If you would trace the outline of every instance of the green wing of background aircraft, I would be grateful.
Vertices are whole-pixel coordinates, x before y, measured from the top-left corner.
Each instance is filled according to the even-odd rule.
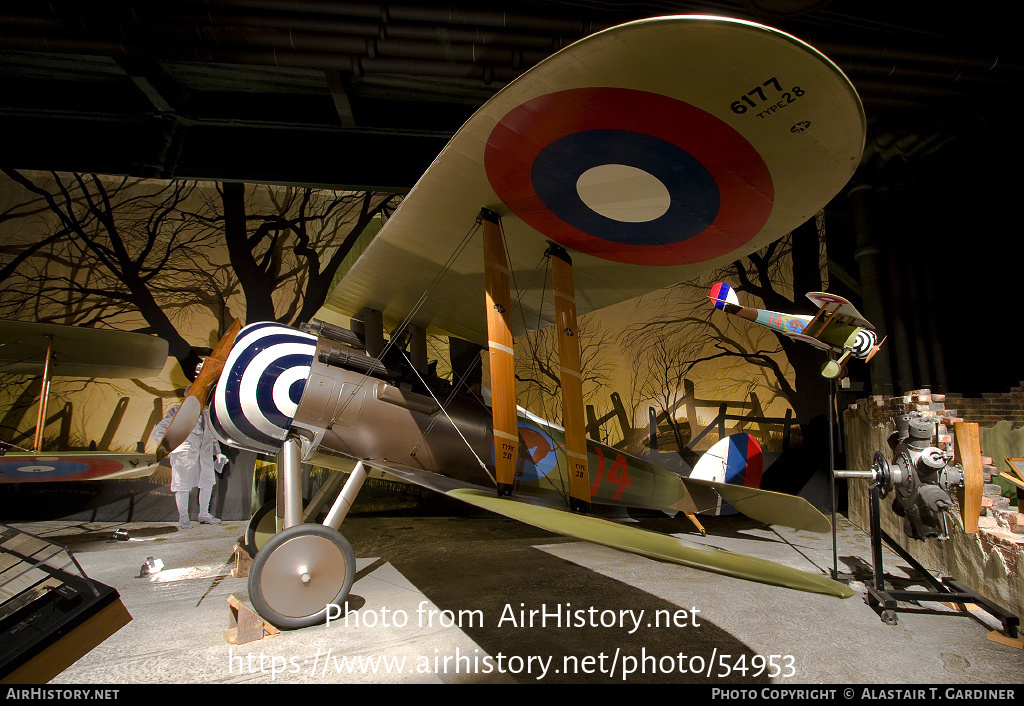
[[[158,468],[156,455],[142,452],[124,453],[104,451],[66,450],[42,451],[43,435],[47,416],[50,382],[54,376],[121,379],[159,375],[167,361],[168,345],[163,339],[138,333],[52,324],[35,323],[0,320],[0,372],[41,375],[40,397],[32,449],[10,450],[0,443],[0,483],[76,481],[138,478],[150,475]]]

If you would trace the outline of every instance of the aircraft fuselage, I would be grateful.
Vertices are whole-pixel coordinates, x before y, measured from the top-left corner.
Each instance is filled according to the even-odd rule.
[[[292,426],[302,435],[312,433],[318,452],[342,458],[365,459],[386,468],[388,463],[414,467],[478,485],[491,486],[488,472],[493,474],[495,449],[516,459],[516,493],[565,498],[568,486],[562,429],[519,410],[519,448],[493,436],[490,409],[478,399],[463,393],[446,402],[444,412],[434,398],[358,371],[328,365],[316,359]],[[676,474],[603,444],[587,439],[590,490],[595,503],[637,507],[670,508],[688,495]]]

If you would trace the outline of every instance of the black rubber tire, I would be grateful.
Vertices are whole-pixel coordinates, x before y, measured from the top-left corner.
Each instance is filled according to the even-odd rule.
[[[259,550],[276,532],[276,520],[275,516],[276,500],[272,500],[263,504],[252,516],[246,529],[244,539],[244,548],[253,559]]]
[[[355,575],[355,558],[349,542],[336,530],[319,524],[307,523],[288,528],[270,538],[257,554],[249,570],[248,585],[249,598],[255,610],[263,618],[279,629],[298,629],[322,623],[326,620],[327,605],[337,605],[343,612]],[[303,567],[310,576],[308,583],[303,583],[298,572]]]
[[[265,503],[253,514],[245,531],[243,547],[251,558],[255,557],[259,550],[276,532],[276,500],[270,500]],[[309,505],[309,499],[303,498],[303,509]],[[326,515],[326,511],[321,511],[318,515],[318,520]]]

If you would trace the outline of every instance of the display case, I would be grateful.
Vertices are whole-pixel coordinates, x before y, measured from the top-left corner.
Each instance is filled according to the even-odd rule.
[[[115,589],[89,579],[68,549],[26,532],[0,523],[0,683],[43,683],[53,678],[131,620]]]

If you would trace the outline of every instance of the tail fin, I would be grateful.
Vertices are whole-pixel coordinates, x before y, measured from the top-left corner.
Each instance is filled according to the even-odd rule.
[[[734,290],[727,284],[722,281],[712,286],[708,295],[716,309],[724,309],[726,304],[739,305],[739,300]]]
[[[718,441],[698,459],[688,478],[758,488],[761,482],[763,471],[763,458],[761,446],[754,437],[746,433],[736,433]],[[701,511],[703,514],[726,515],[734,514],[738,511],[720,496],[713,510],[706,504]]]

